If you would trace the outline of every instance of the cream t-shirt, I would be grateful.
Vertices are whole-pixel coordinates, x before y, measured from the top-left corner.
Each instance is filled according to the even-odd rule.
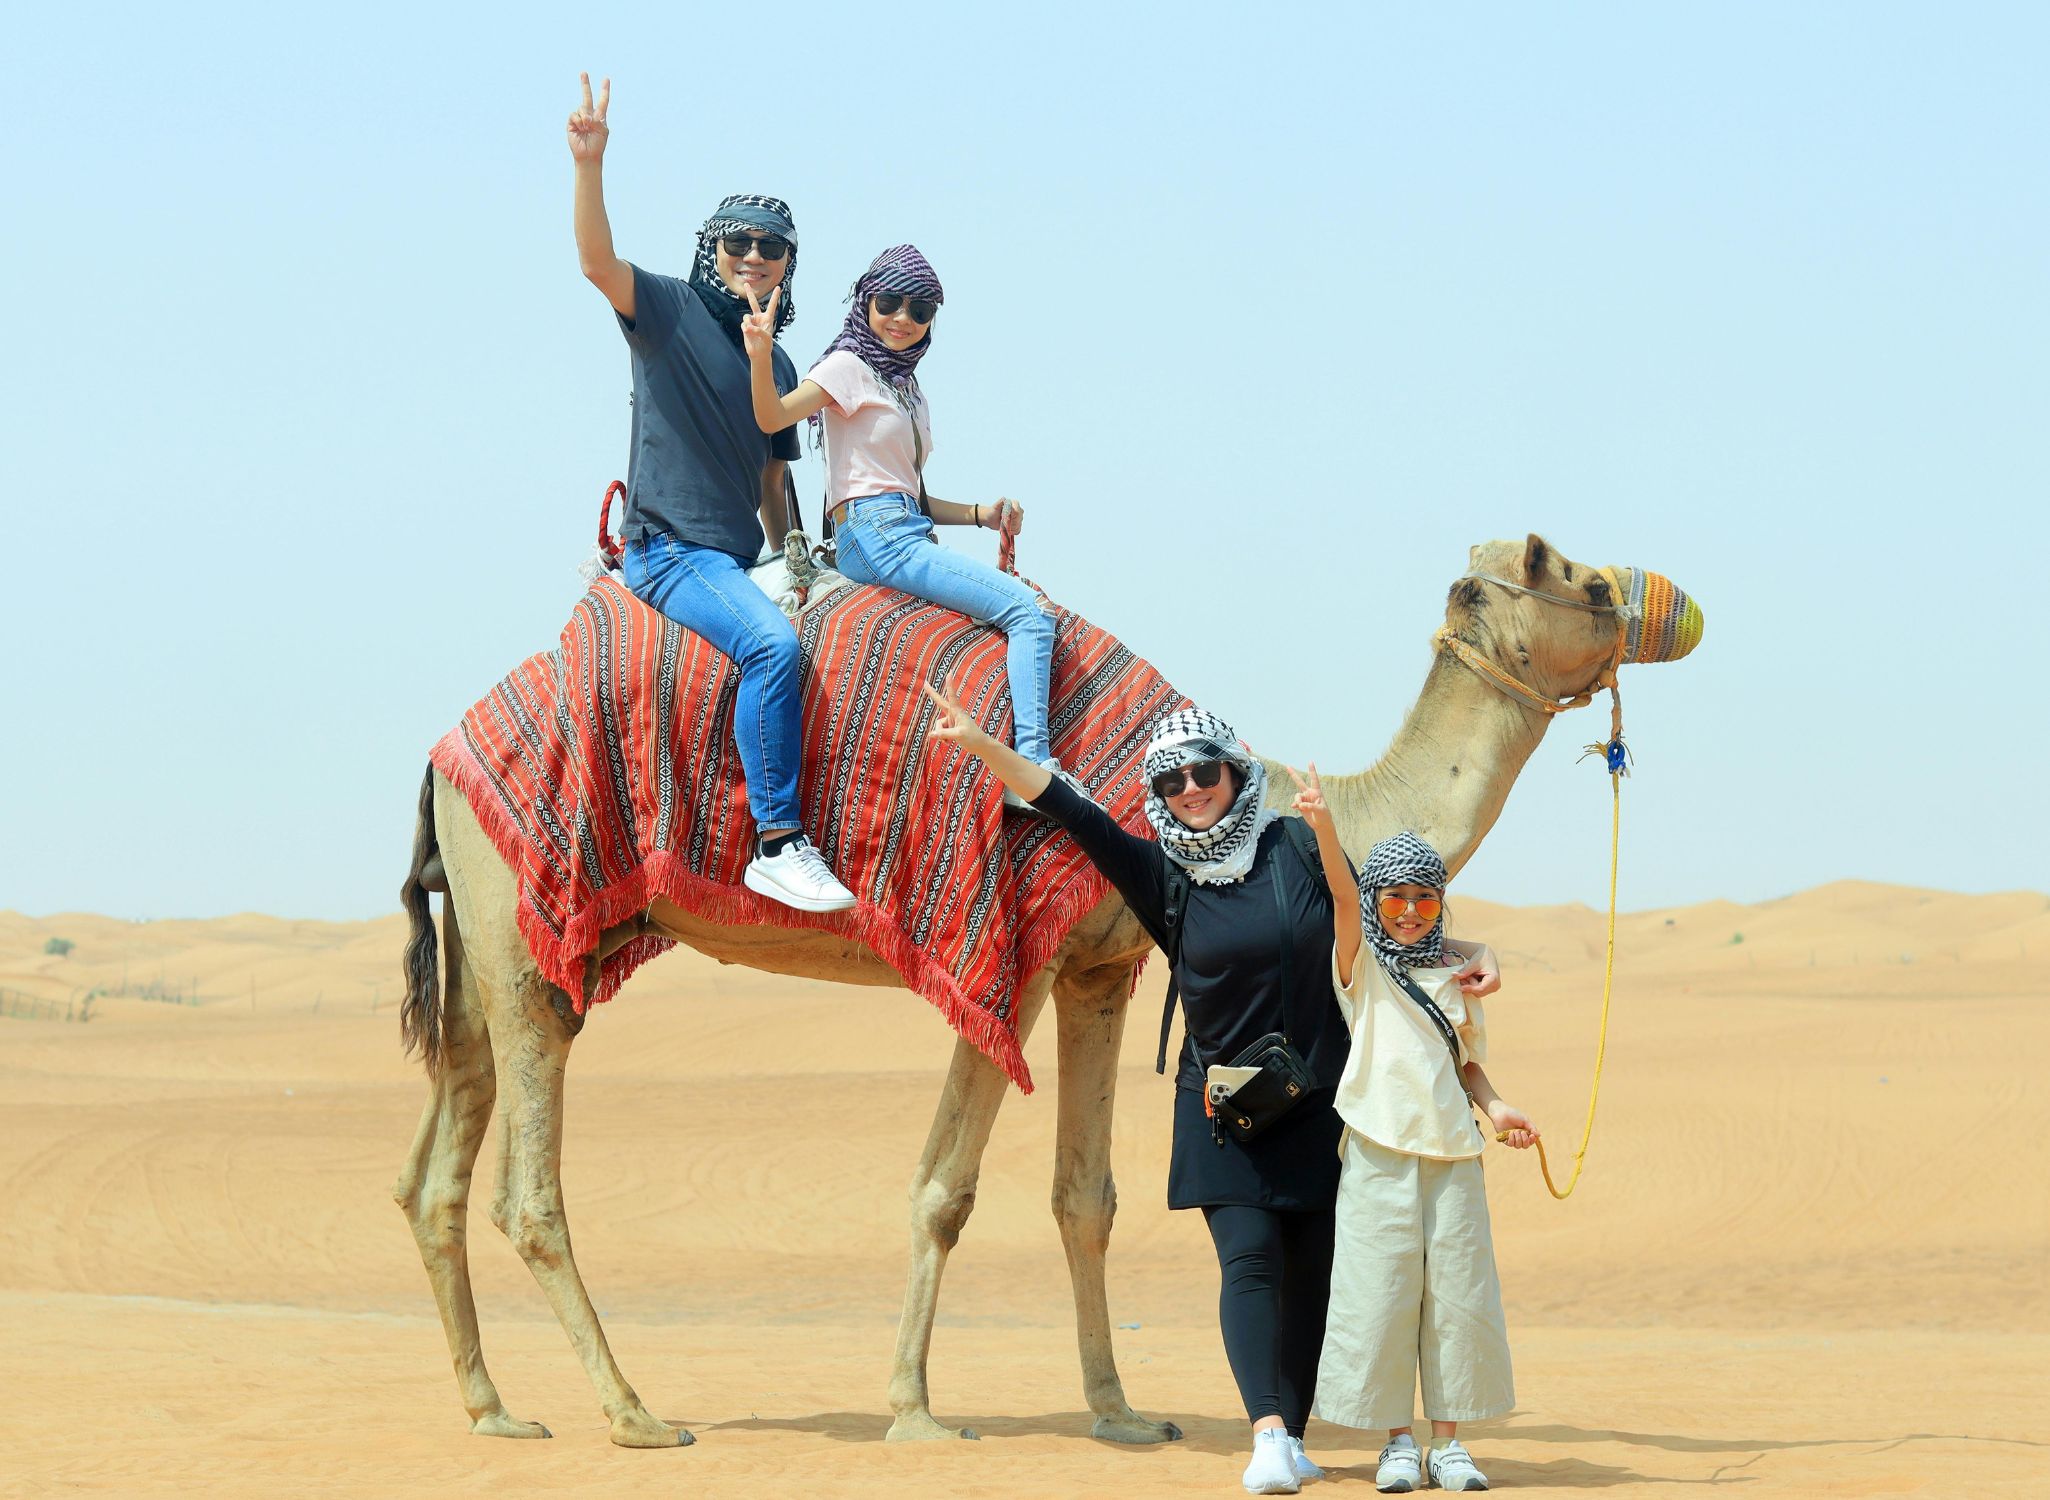
[[[1448,1160],[1478,1157],[1486,1144],[1442,1035],[1425,1011],[1387,974],[1364,941],[1354,960],[1351,985],[1339,984],[1336,946],[1332,958],[1332,982],[1351,1034],[1351,1047],[1335,1099],[1336,1110],[1349,1127],[1383,1147],[1406,1154]],[[1460,965],[1408,971],[1410,980],[1439,1006],[1461,1043],[1461,1061],[1485,1062],[1485,1022],[1479,1001],[1466,997],[1454,981]]]
[[[929,458],[933,449],[927,402],[921,396],[910,413],[900,406],[865,361],[848,349],[828,352],[806,375],[830,398],[822,413],[827,478],[826,509],[850,499],[893,492],[921,496],[920,455]]]

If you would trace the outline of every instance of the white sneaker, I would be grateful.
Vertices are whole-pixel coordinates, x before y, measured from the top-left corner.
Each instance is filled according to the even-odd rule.
[[[1062,768],[1057,761],[1047,767],[1055,779],[1059,780],[1083,800],[1092,803],[1096,800],[1083,782],[1079,778]]]
[[[1377,1490],[1386,1493],[1409,1493],[1421,1488],[1423,1480],[1423,1455],[1410,1435],[1404,1434],[1388,1443],[1382,1450],[1375,1479]]]
[[[1294,1466],[1287,1434],[1283,1427],[1258,1430],[1254,1435],[1253,1457],[1244,1473],[1242,1482],[1246,1491],[1253,1495],[1294,1494],[1299,1492],[1300,1482]]]
[[[1432,1480],[1439,1488],[1449,1491],[1485,1491],[1490,1487],[1487,1480],[1458,1439],[1448,1439],[1442,1444],[1434,1444],[1429,1459],[1429,1468]]]
[[[800,834],[773,856],[758,854],[745,869],[744,884],[750,889],[797,910],[818,913],[842,911],[856,905],[856,898],[836,877],[808,837]]]
[[[1300,1482],[1308,1483],[1324,1479],[1326,1472],[1306,1455],[1303,1438],[1291,1435],[1288,1440],[1293,1466]]]

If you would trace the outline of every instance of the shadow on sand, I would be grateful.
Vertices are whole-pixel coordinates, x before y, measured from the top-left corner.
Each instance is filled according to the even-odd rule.
[[[1490,1475],[1502,1486],[1540,1488],[1603,1488],[1629,1484],[1716,1485],[1754,1483],[1759,1476],[1741,1472],[1771,1453],[1826,1447],[1862,1448],[1872,1455],[1913,1442],[1944,1441],[2050,1448],[2050,1442],[1964,1434],[1916,1433],[1866,1438],[1800,1439],[1721,1438],[1576,1427],[1560,1424],[1503,1425],[1475,1424],[1475,1438],[1484,1444],[1490,1435],[1513,1441],[1583,1445],[1621,1443],[1675,1453],[1749,1455],[1698,1478],[1646,1474],[1629,1467],[1577,1459],[1531,1462],[1494,1454],[1485,1461]],[[752,1418],[691,1425],[696,1431],[800,1432],[848,1443],[882,1443],[892,1420],[887,1413],[839,1411],[784,1418]],[[1001,1416],[969,1417],[958,1424],[988,1441],[1049,1436],[1091,1441],[1100,1448],[1142,1456],[1153,1449],[1091,1439],[1092,1413],[1062,1412],[1023,1417]],[[1146,1413],[1175,1422],[1185,1436],[1171,1447],[1230,1457],[1242,1455],[1247,1445],[1244,1420],[1185,1413]],[[1333,1477],[1371,1483],[1375,1467],[1370,1463],[1326,1466]],[[1312,1431],[1313,1451],[1319,1437],[1334,1430]],[[1368,1434],[1356,1434],[1355,1441],[1371,1441]]]
[[[766,1419],[755,1417],[692,1427],[697,1431],[723,1431],[802,1432],[842,1442],[883,1442],[893,1418],[886,1412],[826,1412],[803,1416]],[[959,1418],[942,1412],[940,1419],[958,1426],[980,1439],[995,1440],[1042,1436],[1056,1436],[1089,1440],[1095,1416],[1087,1411],[1055,1413],[1024,1417],[1000,1416]],[[1197,1426],[1224,1430],[1229,1424],[1210,1418],[1186,1418],[1170,1417],[1188,1434],[1192,1422]],[[1102,1442],[1104,1448],[1121,1449],[1131,1445]],[[1186,1446],[1186,1441],[1171,1445],[1144,1445],[1133,1450],[1144,1451],[1147,1446]]]
[[[1646,1475],[1628,1468],[1568,1459],[1536,1464],[1494,1457],[1487,1466],[1501,1483],[1523,1486],[1601,1488],[1634,1483],[1742,1483],[1750,1476],[1682,1480]],[[698,1431],[798,1432],[850,1443],[882,1442],[891,1420],[886,1413],[842,1411],[785,1418],[747,1418],[693,1427]],[[987,1441],[1050,1436],[1089,1441],[1093,1415],[1087,1412],[1061,1412],[1029,1417],[968,1417],[961,1425]],[[1185,1437],[1173,1446],[1230,1459],[1242,1459],[1247,1444],[1244,1419],[1187,1414],[1148,1413],[1177,1423]],[[1332,1477],[1371,1483],[1375,1467],[1370,1463],[1328,1467]],[[1154,1448],[1093,1441],[1093,1447],[1131,1455],[1132,1462],[1143,1462]],[[1547,1429],[1563,1439],[1564,1429]]]

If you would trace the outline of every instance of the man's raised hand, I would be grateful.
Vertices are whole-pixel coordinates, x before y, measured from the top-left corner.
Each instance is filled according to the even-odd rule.
[[[752,312],[743,316],[741,324],[744,348],[750,359],[770,357],[774,346],[775,320],[780,304],[781,289],[779,285],[773,290],[766,308],[758,300],[752,287],[746,288],[746,295]]]
[[[610,87],[609,78],[603,80],[598,98],[594,104],[588,72],[580,74],[581,104],[569,117],[567,129],[569,145],[573,158],[579,162],[596,162],[602,159],[609,134],[606,118],[609,102]]]

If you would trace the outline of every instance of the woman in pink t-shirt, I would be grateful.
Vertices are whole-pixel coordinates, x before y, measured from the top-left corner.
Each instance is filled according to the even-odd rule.
[[[948,502],[925,493],[921,470],[933,447],[928,408],[914,372],[927,350],[943,291],[931,267],[914,247],[906,245],[883,251],[855,284],[845,326],[796,390],[786,395],[776,389],[771,361],[776,298],[742,323],[752,370],[755,417],[763,431],[772,434],[814,415],[822,418],[827,470],[826,510],[837,526],[838,569],[857,582],[892,587],[958,611],[1006,633],[1015,747],[1021,755],[1067,779],[1052,752],[1046,727],[1054,622],[1031,587],[989,565],[932,544],[936,523],[979,525],[1016,534],[1022,527],[1023,506],[1006,498],[989,505]],[[1006,791],[1007,805],[1028,807]]]

